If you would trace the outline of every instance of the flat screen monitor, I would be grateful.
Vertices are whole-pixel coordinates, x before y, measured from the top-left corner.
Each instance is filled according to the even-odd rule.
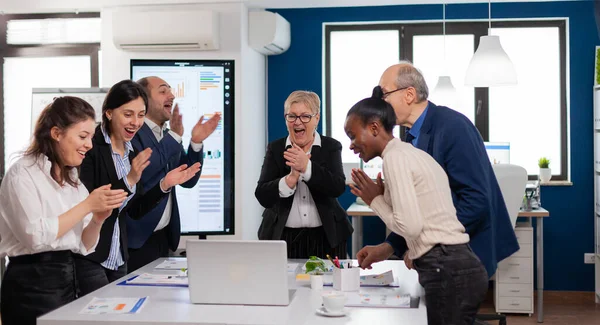
[[[493,164],[506,164],[510,163],[510,143],[506,142],[485,142],[484,144],[489,158],[492,165]]]
[[[364,162],[361,158],[360,163],[360,167],[370,178],[374,180],[377,179],[377,176],[381,171],[382,175],[382,179],[383,177],[383,171],[382,169],[383,161],[381,157],[376,157],[366,162]]]
[[[215,132],[203,142],[204,161],[200,178],[195,187],[188,189],[178,186],[176,192],[181,219],[181,232],[185,235],[197,235],[201,237],[208,235],[234,234],[234,184],[233,180],[234,162],[234,104],[235,100],[234,81],[235,69],[234,60],[139,60],[135,59],[130,62],[131,80],[138,80],[143,77],[156,76],[166,81],[170,86],[183,118],[184,131],[182,142],[184,149],[188,150],[191,137],[191,131],[200,118],[208,119],[216,112],[221,112],[222,118]]]

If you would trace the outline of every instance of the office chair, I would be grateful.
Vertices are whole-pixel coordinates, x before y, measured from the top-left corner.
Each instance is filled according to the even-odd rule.
[[[495,164],[492,166],[500,188],[513,228],[516,226],[516,222],[520,208],[522,204],[528,177],[526,169],[520,166],[511,164]],[[488,324],[484,321],[499,321],[499,325],[506,325],[506,316],[501,314],[476,314],[475,324]]]

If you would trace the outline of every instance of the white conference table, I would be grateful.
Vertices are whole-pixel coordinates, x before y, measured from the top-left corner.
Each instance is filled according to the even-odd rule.
[[[301,271],[301,266],[306,260],[289,260],[300,264],[295,272],[288,272],[289,289],[296,290],[289,306],[204,305],[190,303],[188,288],[174,287],[121,286],[116,284],[136,274],[147,273],[174,273],[179,271],[164,271],[154,270],[155,266],[162,262],[164,258],[149,264],[125,277],[37,319],[37,325],[93,325],[103,324],[120,325],[143,324],[147,325],[180,324],[232,324],[236,325],[259,324],[290,324],[294,325],[339,324],[351,325],[356,324],[427,324],[426,311],[424,300],[424,292],[418,281],[417,272],[406,268],[403,261],[386,261],[374,264],[374,268],[366,273],[379,273],[392,269],[400,287],[394,289],[378,288],[376,290],[396,290],[401,294],[409,294],[413,297],[420,297],[419,308],[367,308],[350,307],[347,315],[343,317],[326,317],[317,315],[315,311],[322,305],[321,291],[311,290],[309,284],[297,284],[295,274]],[[150,297],[139,313],[118,315],[84,315],[78,313],[95,297],[111,298],[128,297]],[[372,288],[361,288],[361,291],[375,290]],[[325,287],[324,291],[332,291],[332,287]]]
[[[538,314],[537,321],[542,324],[544,315],[543,310],[544,269],[543,258],[543,244],[544,240],[543,235],[543,219],[549,216],[549,212],[545,209],[541,207],[531,211],[520,211],[518,215],[520,217],[527,218],[531,226],[531,219],[535,218],[537,227],[536,232],[537,255],[536,262],[537,288],[537,306]],[[353,257],[363,246],[363,236],[362,217],[370,217],[377,216],[369,206],[353,203],[347,210],[347,214],[352,217],[352,223],[354,230],[352,237],[352,251]]]

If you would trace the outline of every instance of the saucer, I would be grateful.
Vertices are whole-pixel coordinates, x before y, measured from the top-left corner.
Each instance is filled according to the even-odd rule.
[[[321,307],[317,309],[316,308],[316,313],[322,316],[333,317],[339,317],[347,315],[348,311],[348,309],[346,308],[338,312],[331,312],[325,309],[325,307]]]

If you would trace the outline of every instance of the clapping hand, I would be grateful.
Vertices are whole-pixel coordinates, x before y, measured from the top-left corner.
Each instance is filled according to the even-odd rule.
[[[171,118],[169,122],[170,130],[174,132],[180,136],[180,137],[183,136],[184,129],[182,121],[182,115],[180,114],[178,104],[175,104]]]
[[[199,172],[201,164],[198,162],[189,167],[185,164],[182,165],[170,171],[161,182],[161,188],[164,191],[168,191],[172,187],[184,183],[193,177],[197,173]]]
[[[96,189],[86,198],[85,202],[87,202],[89,209],[94,215],[94,221],[100,224],[111,215],[113,209],[119,208],[126,199],[128,194],[123,190],[111,190],[111,183],[100,187]]]
[[[131,170],[127,176],[127,180],[131,188],[132,187],[139,182],[143,171],[150,163],[149,159],[150,159],[152,152],[152,148],[147,148],[142,151],[132,160],[131,165]]]
[[[287,149],[284,153],[284,157],[286,161],[286,165],[297,171],[301,173],[306,173],[306,168],[310,159],[311,155],[306,153],[295,143],[291,148]]]
[[[209,119],[203,123],[204,119],[204,116],[201,117],[192,130],[191,141],[195,143],[201,143],[209,136],[215,131],[221,118],[221,113],[217,112]]]
[[[294,189],[300,177],[300,173],[296,170],[292,168],[289,174],[285,177],[285,181],[287,185],[290,189]]]
[[[355,184],[350,184],[351,192],[355,195],[363,199],[364,202],[368,205],[370,205],[373,199],[379,195],[383,195],[384,191],[384,186],[382,178],[379,172],[376,182],[372,181],[364,171],[359,169],[353,169],[351,175],[353,180]]]

